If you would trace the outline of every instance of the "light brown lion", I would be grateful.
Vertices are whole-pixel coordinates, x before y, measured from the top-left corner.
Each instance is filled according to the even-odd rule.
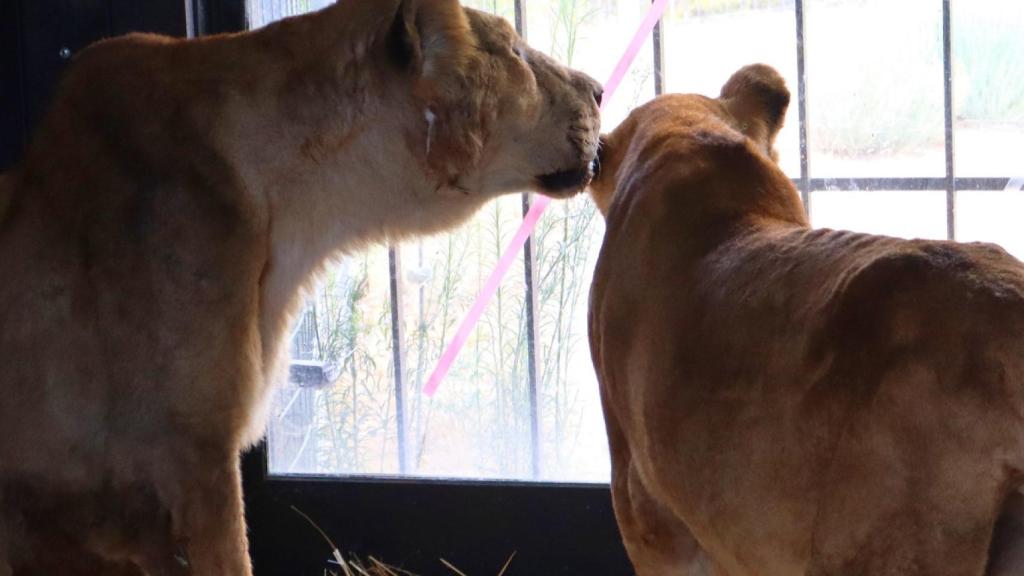
[[[279,22],[258,31],[186,41],[139,34],[99,43],[81,53],[68,71],[23,161],[0,181],[0,575],[95,573],[94,562],[133,563],[151,574],[245,575],[250,573],[239,481],[238,450],[262,435],[264,405],[277,374],[284,335],[303,288],[329,257],[367,245],[451,228],[497,195],[531,188],[564,197],[586,186],[597,147],[599,85],[526,47],[504,20],[460,7],[457,0],[346,0],[320,12]],[[70,549],[76,552],[59,565],[50,558]]]
[[[639,575],[818,576],[966,576],[1023,574],[1020,488],[1024,465],[1024,265],[994,245],[899,239],[809,227],[795,188],[774,162],[773,144],[789,102],[789,93],[776,71],[758,64],[736,72],[716,99],[693,95],[666,95],[636,110],[604,142],[601,171],[592,184],[592,194],[608,223],[590,295],[590,342],[599,378],[612,456],[614,507],[624,541]]]

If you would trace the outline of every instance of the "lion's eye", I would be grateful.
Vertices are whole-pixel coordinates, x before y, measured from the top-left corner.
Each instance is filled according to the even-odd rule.
[[[524,61],[527,61],[527,56],[525,48],[521,45],[515,45],[512,49],[517,56]]]

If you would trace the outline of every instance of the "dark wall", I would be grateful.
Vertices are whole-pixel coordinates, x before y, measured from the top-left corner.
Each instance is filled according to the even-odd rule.
[[[247,20],[244,0],[185,0],[191,3],[192,11],[195,21],[196,30],[203,35],[242,31],[247,28]]]
[[[0,0],[0,172],[7,168],[24,146],[25,130],[24,102],[22,89],[21,55],[20,12],[19,0]]]
[[[46,108],[60,73],[75,53],[91,43],[101,39],[134,31],[147,31],[183,37],[187,31],[185,0],[0,0],[0,126],[0,171],[8,169],[20,156],[35,124]]]

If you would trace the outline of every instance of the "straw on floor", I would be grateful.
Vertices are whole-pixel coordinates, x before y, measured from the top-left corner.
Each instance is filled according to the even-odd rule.
[[[338,565],[340,573],[324,568],[324,576],[418,576],[411,572],[385,563],[370,555],[365,561],[352,556],[348,560],[344,557],[331,539],[310,516],[293,505],[290,507],[302,517],[317,531],[330,547],[334,565]],[[443,558],[439,558],[439,562],[455,576],[469,576],[451,563]],[[500,569],[496,576],[504,576],[517,552],[512,552]]]

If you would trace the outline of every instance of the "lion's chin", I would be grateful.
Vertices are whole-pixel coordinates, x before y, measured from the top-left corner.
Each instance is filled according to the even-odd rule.
[[[536,181],[541,193],[556,197],[564,197],[574,195],[583,190],[589,183],[594,175],[593,163],[589,162],[582,167],[550,173],[536,177]]]

